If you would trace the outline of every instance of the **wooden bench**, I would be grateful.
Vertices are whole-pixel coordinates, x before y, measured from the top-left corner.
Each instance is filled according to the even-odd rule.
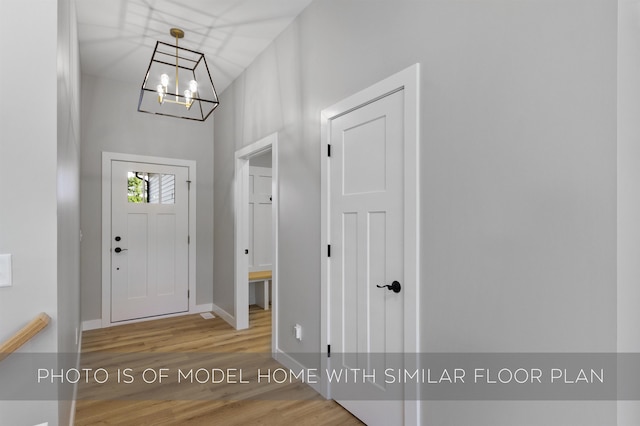
[[[269,307],[269,283],[272,279],[272,271],[268,270],[266,271],[261,271],[249,272],[248,277],[248,282],[263,283],[261,291],[258,291],[258,284],[256,284],[256,304],[261,307],[268,311]]]

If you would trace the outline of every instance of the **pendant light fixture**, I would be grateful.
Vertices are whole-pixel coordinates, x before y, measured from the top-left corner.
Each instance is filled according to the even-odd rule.
[[[157,41],[150,63],[141,88],[138,111],[154,114],[168,116],[199,121],[205,121],[219,104],[218,97],[203,53],[198,52],[178,46],[178,41],[185,36],[184,31],[178,28],[171,28],[170,33],[175,39],[175,45]]]

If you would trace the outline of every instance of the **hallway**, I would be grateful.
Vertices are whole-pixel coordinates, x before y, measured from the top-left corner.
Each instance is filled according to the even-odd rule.
[[[154,394],[153,400],[141,400],[149,397],[149,386],[98,384],[80,384],[76,412],[76,425],[209,425],[213,424],[236,425],[308,425],[361,424],[358,420],[336,403],[322,398],[308,386],[300,383],[256,387],[240,385],[209,385],[191,386],[185,391],[175,391],[166,387],[167,393]],[[83,332],[81,368],[115,367],[153,368],[157,369],[214,362],[214,367],[221,367],[221,362],[229,362],[245,371],[251,370],[247,363],[258,359],[266,363],[265,367],[274,369],[282,367],[268,356],[271,346],[271,313],[253,305],[250,311],[250,329],[236,331],[220,318],[205,320],[199,315],[189,315]]]

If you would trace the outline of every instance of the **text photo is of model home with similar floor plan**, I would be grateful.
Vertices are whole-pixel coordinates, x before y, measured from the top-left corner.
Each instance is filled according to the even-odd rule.
[[[640,425],[640,394],[622,380],[633,380],[638,338],[640,218],[640,0],[116,0],[0,0],[0,82],[0,359],[0,426],[123,424],[612,425]],[[196,383],[185,388],[143,388],[136,367],[158,373],[162,367]],[[60,379],[59,372],[105,365],[119,370],[119,383]],[[210,364],[197,376],[184,370],[198,354],[225,355],[225,388],[218,382]],[[294,374],[293,380],[262,387],[257,381],[267,368]],[[338,383],[339,371],[362,372],[354,383]],[[55,361],[55,369],[36,368],[35,353]]]

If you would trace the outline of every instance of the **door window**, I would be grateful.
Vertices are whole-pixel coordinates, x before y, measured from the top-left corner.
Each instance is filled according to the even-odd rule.
[[[175,175],[171,174],[165,174],[130,171],[128,175],[127,183],[128,203],[168,204],[175,204]]]

